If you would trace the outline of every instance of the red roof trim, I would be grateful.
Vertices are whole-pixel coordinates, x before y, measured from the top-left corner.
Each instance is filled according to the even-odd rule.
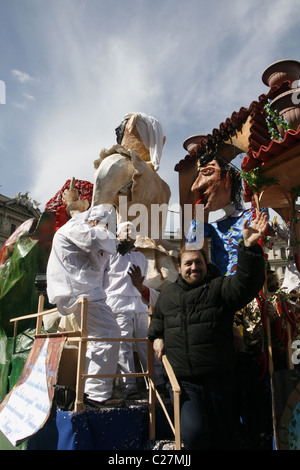
[[[262,164],[262,158],[266,157],[265,149],[269,149],[268,152],[275,152],[276,155],[279,150],[272,145],[274,141],[271,141],[265,120],[265,116],[263,108],[269,99],[273,99],[279,94],[288,90],[290,86],[290,82],[286,81],[279,87],[275,86],[271,88],[267,94],[263,94],[258,97],[258,101],[254,101],[250,104],[249,108],[241,107],[238,112],[233,112],[232,115],[219,125],[219,129],[213,129],[212,133],[203,138],[197,147],[197,151],[187,155],[175,165],[175,171],[181,171],[187,165],[196,158],[196,155],[206,152],[206,147],[210,145],[214,142],[221,145],[224,140],[227,140],[245,123],[249,116],[251,116],[251,122],[249,142],[249,148],[246,159],[248,167],[255,163],[254,167]],[[255,161],[250,161],[253,157]],[[279,145],[281,142],[276,141]],[[282,147],[279,148],[281,152]]]

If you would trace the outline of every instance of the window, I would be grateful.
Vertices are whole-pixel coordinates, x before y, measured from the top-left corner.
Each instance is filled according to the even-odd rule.
[[[280,250],[281,257],[282,259],[286,259],[286,249],[285,247],[281,247]]]

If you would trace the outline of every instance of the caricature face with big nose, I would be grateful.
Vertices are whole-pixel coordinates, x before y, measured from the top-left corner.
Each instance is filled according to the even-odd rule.
[[[213,159],[207,162],[200,158],[197,163],[197,176],[191,188],[191,191],[196,194],[197,200],[197,204],[204,204],[204,211],[207,213],[221,209],[231,202],[230,200],[231,194],[231,182],[229,173],[227,172],[224,178],[221,178],[221,169],[217,161]]]

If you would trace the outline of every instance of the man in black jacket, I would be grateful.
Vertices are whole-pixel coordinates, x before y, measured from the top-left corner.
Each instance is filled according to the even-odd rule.
[[[181,387],[181,435],[186,448],[199,450],[222,449],[232,449],[234,376],[233,341],[233,321],[234,313],[246,305],[256,296],[263,286],[265,278],[265,265],[263,252],[258,242],[267,229],[267,215],[260,212],[248,227],[246,219],[243,225],[243,240],[240,244],[238,252],[238,261],[236,274],[230,277],[220,276],[213,264],[207,263],[204,250],[182,251],[179,258],[179,275],[176,281],[165,288],[160,295],[154,310],[148,334],[149,339],[153,342],[154,350],[160,360],[165,352]]]

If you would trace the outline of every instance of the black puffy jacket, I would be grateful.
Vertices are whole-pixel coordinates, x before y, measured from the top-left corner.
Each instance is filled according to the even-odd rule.
[[[199,286],[193,287],[186,283],[180,274],[175,282],[165,287],[159,297],[153,313],[147,337],[152,341],[157,338],[163,338],[165,343],[165,352],[174,370],[176,376],[180,379],[195,379],[207,377],[213,377],[225,374],[233,368],[233,321],[234,313],[249,303],[258,293],[263,286],[265,278],[265,266],[263,252],[259,244],[246,248],[242,242],[238,250],[238,261],[236,274],[230,277],[224,277],[216,274],[215,270],[208,267],[208,273],[203,283]]]

